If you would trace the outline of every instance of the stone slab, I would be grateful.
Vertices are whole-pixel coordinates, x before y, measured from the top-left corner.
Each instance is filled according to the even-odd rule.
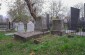
[[[36,38],[40,36],[41,35],[47,34],[51,32],[47,31],[43,32],[37,31],[33,31],[35,32],[28,32],[18,33],[14,34],[14,38],[17,39],[26,40],[24,41],[31,39],[32,38]]]

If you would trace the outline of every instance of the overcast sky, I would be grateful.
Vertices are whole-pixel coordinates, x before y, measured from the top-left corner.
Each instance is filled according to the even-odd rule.
[[[62,0],[64,3],[64,5],[70,7],[76,4],[81,3],[85,3],[85,0]]]
[[[85,3],[85,0],[62,0],[65,7],[66,6],[69,8],[74,5],[80,3]],[[13,0],[7,0],[8,1],[7,2],[4,1],[7,1],[5,0],[0,0],[0,4],[1,2],[2,4],[0,12],[0,15],[2,15],[6,16],[8,8],[7,5],[8,4],[6,3],[12,1],[15,1]],[[52,1],[50,0],[44,0],[46,1]],[[49,5],[48,2],[47,3],[47,5]],[[58,0],[56,0],[56,1],[57,1]]]

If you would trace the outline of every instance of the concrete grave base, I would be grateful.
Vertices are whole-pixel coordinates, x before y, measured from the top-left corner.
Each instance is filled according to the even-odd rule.
[[[56,35],[62,36],[64,33],[64,31],[51,31],[51,34]]]
[[[14,38],[19,40],[26,41],[32,38],[37,38],[41,36],[42,35],[51,33],[49,31],[43,32],[37,31],[33,31],[35,32],[30,32],[18,33],[14,34]]]

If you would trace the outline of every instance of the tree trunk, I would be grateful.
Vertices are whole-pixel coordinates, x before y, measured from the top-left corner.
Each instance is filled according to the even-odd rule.
[[[26,3],[29,9],[31,15],[34,19],[35,21],[36,19],[37,18],[35,9],[33,9],[33,6],[31,0],[25,0]]]

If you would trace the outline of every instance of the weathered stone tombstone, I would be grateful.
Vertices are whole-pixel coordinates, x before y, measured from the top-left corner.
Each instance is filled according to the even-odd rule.
[[[18,32],[25,32],[24,28],[24,24],[21,22],[19,22],[18,25]]]
[[[47,17],[42,17],[42,27],[43,31],[47,31],[48,30],[47,23]]]
[[[33,32],[35,27],[34,28],[34,23],[31,21],[30,20],[27,24],[27,32]]]
[[[40,31],[47,30],[47,22],[45,17],[39,17],[41,18],[37,18],[35,22],[35,30]]]
[[[54,34],[62,35],[63,31],[63,20],[59,19],[54,19],[56,20],[52,20],[52,26],[51,33]]]
[[[14,27],[15,31],[18,31],[18,23],[14,23]]]
[[[45,15],[44,17],[42,16],[37,18],[35,22],[35,30],[41,31],[45,30],[44,31],[50,30],[50,25],[49,18],[49,14],[47,14],[45,18]]]
[[[39,17],[35,20],[35,31],[42,31],[42,19],[43,18]]]

